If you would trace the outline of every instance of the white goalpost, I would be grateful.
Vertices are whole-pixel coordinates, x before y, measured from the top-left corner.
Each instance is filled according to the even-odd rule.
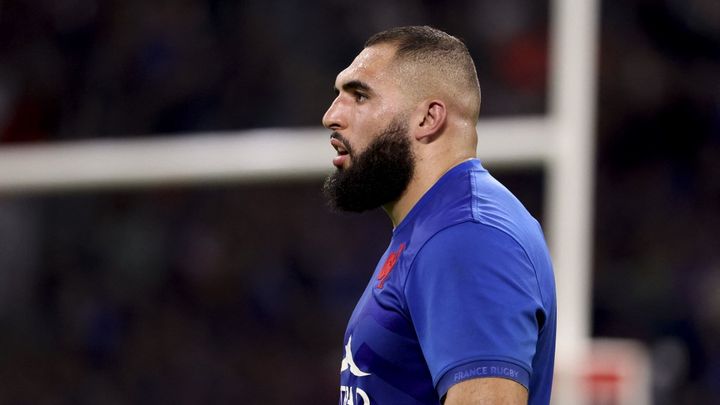
[[[29,146],[8,146],[0,149],[0,192],[29,192],[91,188],[106,188],[176,183],[231,181],[235,182],[301,178],[315,178],[328,174],[333,167],[330,163],[335,152],[329,144],[329,131],[323,128],[265,128],[224,133],[192,134],[167,138],[160,137],[137,139],[94,140]],[[550,134],[547,120],[539,118],[504,120],[485,120],[479,126],[482,157],[488,161],[502,165],[543,164],[552,152],[547,139]]]
[[[551,0],[551,50],[549,114],[545,116],[496,119],[482,119],[478,126],[479,141],[478,156],[491,167],[543,167],[546,175],[546,228],[555,266],[559,303],[556,389],[553,404],[578,404],[589,403],[579,383],[581,367],[590,350],[590,320],[592,207],[594,183],[594,143],[596,80],[596,59],[599,15],[598,0]],[[136,139],[96,140],[25,146],[5,146],[0,149],[0,194],[41,192],[51,190],[90,189],[182,183],[233,182],[252,182],[304,178],[320,178],[332,169],[330,161],[335,152],[329,145],[329,131],[319,128],[270,128],[245,131]]]

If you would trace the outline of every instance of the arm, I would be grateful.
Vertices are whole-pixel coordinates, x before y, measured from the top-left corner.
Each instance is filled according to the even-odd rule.
[[[536,349],[539,325],[535,314],[542,309],[534,270],[521,247],[505,233],[479,224],[468,223],[455,226],[435,235],[416,257],[414,265],[408,277],[405,291],[409,312],[414,324],[421,347],[439,395],[447,397],[446,404],[513,404],[527,402],[527,388],[530,384],[531,366]],[[504,401],[509,393],[520,394],[519,402]],[[489,395],[486,401],[477,394]],[[472,397],[476,402],[466,401]]]
[[[443,405],[526,405],[528,400],[528,391],[521,385],[511,380],[500,378],[477,378],[462,382],[451,387],[449,390]]]

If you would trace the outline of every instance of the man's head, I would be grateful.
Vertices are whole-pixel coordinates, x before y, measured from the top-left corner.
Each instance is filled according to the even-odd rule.
[[[480,90],[473,62],[464,44],[456,38],[430,27],[400,27],[381,32],[371,37],[353,63],[337,76],[335,87],[337,96],[323,118],[323,125],[333,131],[332,145],[339,151],[333,162],[338,170],[328,178],[325,188],[326,194],[337,208],[355,211],[361,211],[392,203],[401,197],[420,170],[429,165],[443,165],[448,161],[475,149],[475,126],[480,104]]]
[[[477,120],[480,107],[480,88],[474,63],[465,44],[459,39],[439,30],[426,26],[410,26],[395,28],[380,32],[369,38],[365,44],[365,49],[378,45],[390,45],[395,47],[393,67],[404,92],[417,100],[428,97],[435,97],[443,95],[453,102],[460,113],[466,115],[468,119]]]

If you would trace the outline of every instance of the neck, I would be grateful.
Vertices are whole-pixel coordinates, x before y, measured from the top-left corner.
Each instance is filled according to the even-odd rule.
[[[448,171],[459,164],[475,157],[473,154],[463,154],[450,159],[439,160],[437,159],[418,159],[413,176],[402,196],[397,200],[382,206],[392,222],[394,229],[398,226],[427,191]]]

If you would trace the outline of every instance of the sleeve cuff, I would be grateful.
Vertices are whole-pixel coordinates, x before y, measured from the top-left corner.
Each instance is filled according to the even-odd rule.
[[[530,376],[529,372],[522,367],[510,362],[502,361],[475,361],[460,366],[449,369],[440,379],[437,384],[437,392],[441,398],[446,395],[448,390],[454,385],[460,382],[476,378],[485,378],[492,377],[509,379],[515,381],[528,388]]]

